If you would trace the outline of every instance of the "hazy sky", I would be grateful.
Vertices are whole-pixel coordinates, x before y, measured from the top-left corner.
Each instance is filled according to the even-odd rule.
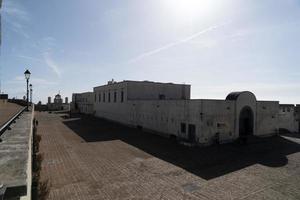
[[[283,103],[300,103],[300,0],[156,0],[106,0],[4,0],[2,12],[2,42],[0,62],[1,70],[2,90],[12,96],[22,97],[25,93],[24,71],[27,67],[32,73],[32,82],[34,86],[34,101],[42,100],[44,103],[49,95],[53,97],[59,90],[63,96],[70,96],[74,92],[92,91],[93,87],[106,83],[109,79],[122,80],[148,80],[192,84],[192,98],[213,98],[224,99],[230,91],[250,90],[261,100],[279,100]]]

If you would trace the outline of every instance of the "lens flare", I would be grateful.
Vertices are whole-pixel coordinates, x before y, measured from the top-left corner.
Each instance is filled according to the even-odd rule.
[[[169,12],[177,18],[183,19],[196,19],[202,17],[206,17],[215,13],[220,5],[220,4],[215,3],[217,2],[213,0],[163,0],[165,8],[166,8],[168,12]]]

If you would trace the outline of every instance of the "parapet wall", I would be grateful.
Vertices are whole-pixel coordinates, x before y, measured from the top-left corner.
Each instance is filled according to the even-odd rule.
[[[8,129],[1,135],[0,150],[0,180],[3,185],[4,199],[17,199],[21,197],[24,199],[31,199],[31,182],[32,178],[31,173],[32,172],[31,165],[32,167],[31,159],[32,153],[31,149],[32,145],[32,122],[33,118],[34,108],[33,108],[28,112],[23,112],[15,122],[11,124],[9,129]]]

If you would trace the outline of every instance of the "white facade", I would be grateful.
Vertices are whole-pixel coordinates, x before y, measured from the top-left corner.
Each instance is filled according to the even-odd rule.
[[[84,93],[77,93],[72,95],[72,99],[71,108],[72,111],[76,111],[80,113],[87,114],[93,114],[94,112],[94,93],[92,92],[86,92]]]
[[[107,119],[146,130],[159,133],[168,136],[175,136],[182,139],[201,144],[209,144],[213,142],[217,136],[221,142],[231,141],[245,135],[251,134],[260,136],[274,134],[278,132],[278,114],[279,102],[275,101],[257,101],[255,95],[250,92],[231,93],[226,100],[207,100],[203,99],[195,100],[190,100],[190,85],[154,83],[154,82],[123,81],[118,83],[111,82],[110,84],[94,88],[94,112],[95,116]]]
[[[278,133],[279,125],[278,126],[278,121],[280,120],[278,115],[279,103],[278,101],[259,101],[257,102],[256,113],[257,118],[256,121],[256,134],[259,135],[270,135],[274,133]]]
[[[279,115],[279,128],[283,130],[283,131],[285,130],[291,132],[298,132],[299,130],[299,121],[297,118],[297,114],[295,105],[291,104],[280,104]]]

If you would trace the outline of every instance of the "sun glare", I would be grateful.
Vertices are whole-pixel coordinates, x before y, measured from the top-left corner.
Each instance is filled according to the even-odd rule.
[[[215,1],[209,0],[163,0],[164,3],[167,10],[177,18],[179,18],[183,20],[188,19],[195,19],[208,16],[216,12],[216,5]]]

